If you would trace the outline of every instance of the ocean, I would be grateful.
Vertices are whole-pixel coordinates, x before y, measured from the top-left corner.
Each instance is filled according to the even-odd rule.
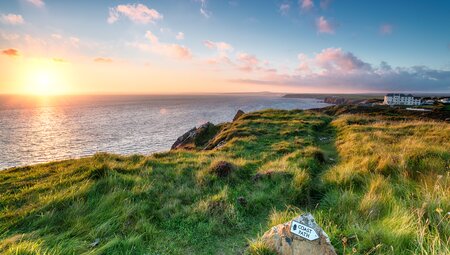
[[[270,108],[277,109],[303,109],[318,108],[328,106],[321,100],[308,98],[284,98],[279,95],[229,94],[223,95],[182,96],[65,96],[44,98],[13,96],[0,96],[0,169],[65,159],[76,158],[91,155],[97,152],[105,152],[121,154],[148,154],[169,150],[174,141],[181,135],[190,129],[209,121],[216,124],[222,122],[231,121],[238,109],[247,112]]]

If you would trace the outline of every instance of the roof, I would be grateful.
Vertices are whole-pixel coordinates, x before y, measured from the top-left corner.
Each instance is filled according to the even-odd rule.
[[[390,96],[391,97],[395,96],[404,97],[415,97],[411,94],[407,94],[407,95],[400,93],[390,93],[386,94],[386,96]]]

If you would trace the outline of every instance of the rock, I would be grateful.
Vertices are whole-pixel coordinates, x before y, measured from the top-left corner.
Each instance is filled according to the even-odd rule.
[[[95,241],[90,244],[89,243],[89,247],[93,248],[93,247],[97,246],[100,242],[100,239],[98,238],[94,240]]]
[[[171,149],[176,149],[187,143],[188,141],[192,141],[196,131],[196,127],[193,128],[178,138],[172,146]]]
[[[209,122],[204,124],[197,128],[195,127],[190,130],[178,138],[172,146],[171,148],[172,150],[179,149],[194,149],[198,146],[206,145],[211,138],[215,136],[219,128],[213,124]]]
[[[234,169],[234,165],[228,162],[224,161],[221,161],[216,164],[215,165],[212,170],[218,177],[224,178],[230,175],[231,173]]]
[[[245,112],[241,110],[238,110],[233,119],[233,122],[240,118],[241,116],[245,114]]]
[[[243,197],[241,196],[237,198],[237,200],[238,204],[244,207],[248,206],[247,205],[247,200]]]
[[[262,241],[280,255],[301,255],[305,254],[312,255],[335,255],[336,253],[327,235],[320,226],[317,225],[314,218],[311,214],[307,213],[296,218],[292,221],[281,224],[274,227],[265,233],[262,238]],[[310,240],[297,234],[291,233],[291,225],[294,221],[293,229],[295,228],[294,233],[299,231],[304,228],[299,226],[304,225],[314,230],[312,232],[303,231],[304,235],[308,235],[310,239],[316,239],[314,240]],[[315,237],[314,231],[317,235]]]

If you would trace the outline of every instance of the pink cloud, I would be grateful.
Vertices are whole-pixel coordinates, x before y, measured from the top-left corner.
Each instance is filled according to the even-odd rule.
[[[222,52],[228,51],[232,51],[233,49],[233,47],[229,44],[225,42],[214,42],[209,40],[205,40],[207,41],[204,41],[204,45],[208,48],[213,49],[215,49]]]
[[[314,4],[312,0],[299,0],[299,4],[301,5],[301,9],[304,10],[309,10],[314,7]]]
[[[240,53],[239,55],[238,53],[237,59],[239,66],[239,70],[246,72],[250,72],[256,70],[257,70],[261,67],[259,67],[260,61],[256,56],[245,53]]]
[[[387,35],[392,34],[393,30],[393,26],[390,24],[384,24],[380,26],[379,30],[380,34],[385,35]]]
[[[76,37],[70,37],[69,40],[70,43],[73,47],[78,48],[80,43],[80,39]]]
[[[159,38],[150,31],[146,31],[145,37],[149,40],[150,44],[134,43],[130,45],[140,49],[144,51],[150,51],[156,54],[179,59],[188,59],[192,58],[192,54],[190,49],[182,45],[176,44],[172,44],[160,43]]]
[[[37,7],[41,7],[45,6],[45,4],[43,0],[27,0],[28,2],[36,6]]]
[[[20,15],[14,14],[10,14],[4,15],[4,13],[1,17],[1,21],[6,24],[17,25],[25,23],[25,22],[22,16]]]
[[[109,16],[107,20],[109,24],[115,23],[120,17],[122,15],[128,18],[132,21],[139,24],[144,24],[153,23],[157,20],[163,19],[163,15],[154,9],[151,9],[146,6],[142,4],[129,4],[125,5],[118,5],[117,7],[109,9]]]
[[[334,34],[334,32],[335,32],[333,27],[330,23],[330,22],[325,19],[325,17],[321,16],[316,21],[316,25],[318,33],[321,33]]]
[[[2,54],[12,57],[16,57],[20,55],[19,54],[18,50],[11,48],[3,50],[2,49]]]
[[[365,69],[369,67],[369,65],[358,58],[349,52],[345,52],[340,48],[328,48],[323,50],[315,56],[315,61],[318,67],[328,72],[332,71],[345,72],[349,72],[357,70]]]

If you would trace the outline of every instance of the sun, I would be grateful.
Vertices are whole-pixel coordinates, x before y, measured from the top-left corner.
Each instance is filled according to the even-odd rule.
[[[34,93],[40,95],[44,95],[53,94],[56,90],[57,86],[55,74],[48,70],[40,70],[36,72],[34,79],[35,86],[35,90]]]
[[[39,61],[33,63],[27,67],[24,71],[24,93],[34,95],[42,96],[64,94],[66,93],[66,83],[64,77],[64,70],[56,64],[51,62],[43,61]]]

